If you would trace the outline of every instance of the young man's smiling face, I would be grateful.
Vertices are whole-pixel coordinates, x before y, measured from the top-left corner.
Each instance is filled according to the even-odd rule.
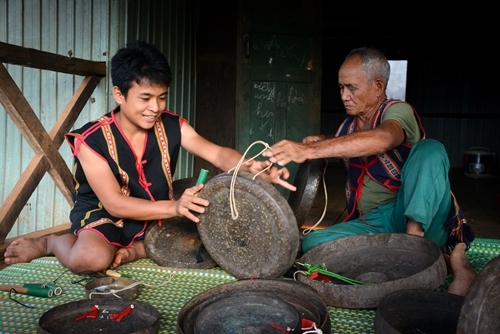
[[[162,111],[166,109],[166,104],[168,91],[168,87],[163,85],[151,85],[147,83],[138,84],[134,81],[127,94],[126,99],[117,87],[113,87],[113,95],[116,101],[120,106],[120,112],[116,114],[117,120],[122,128],[133,128],[146,130],[152,128],[157,119],[160,117]]]

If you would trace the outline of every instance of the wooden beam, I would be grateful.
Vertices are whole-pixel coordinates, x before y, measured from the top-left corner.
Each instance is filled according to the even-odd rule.
[[[44,155],[36,155],[24,171],[13,189],[9,194],[0,207],[0,244],[3,242],[13,226],[20,213],[50,166],[49,162]]]
[[[64,140],[64,136],[72,127],[97,86],[102,78],[95,76],[89,76],[84,78],[84,79],[78,88],[54,125],[49,135],[49,136],[58,149]]]
[[[0,42],[0,62],[24,66],[34,68],[54,71],[63,73],[80,75],[85,76],[106,76],[106,62],[97,62],[55,54],[47,52]]]
[[[41,123],[29,104],[18,87],[15,83],[3,64],[0,64],[0,102],[29,144],[37,154],[41,154],[45,155],[50,163],[49,173],[58,187],[62,190],[65,197],[70,198],[74,190],[73,180],[73,176],[66,163]]]
[[[24,172],[14,188],[0,207],[0,244],[5,239],[25,205],[47,171],[56,173],[55,181],[60,172],[50,168],[50,164],[46,157],[41,154],[37,154],[32,160]],[[84,79],[68,104],[58,119],[49,135],[54,147],[58,149],[61,145],[64,139],[64,134],[68,132],[81,112],[101,78],[89,76]],[[72,193],[65,185],[62,189],[59,187],[69,204],[73,206]]]
[[[67,165],[58,150],[64,140],[64,136],[71,128],[100,81],[106,74],[106,62],[97,62],[74,58],[22,47],[0,42],[0,102],[12,120],[36,154],[9,195],[0,207],[0,244],[4,241],[23,208],[47,171],[70,205],[73,205],[72,195],[74,191],[73,176]],[[3,63],[7,63],[63,73],[86,76],[49,133],[45,129],[19,88],[6,69]],[[3,250],[1,253],[3,261]]]
[[[0,270],[8,265],[3,264],[4,258],[4,254],[8,246],[14,241],[22,237],[27,238],[38,238],[50,235],[52,234],[59,235],[70,233],[71,223],[66,223],[50,228],[49,228],[38,231],[33,232],[19,237],[9,238],[4,242],[0,244]]]

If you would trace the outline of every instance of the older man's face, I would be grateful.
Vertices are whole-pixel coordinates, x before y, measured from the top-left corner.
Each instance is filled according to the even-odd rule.
[[[363,72],[361,58],[357,56],[353,56],[345,61],[340,68],[338,73],[341,98],[348,115],[355,116],[366,116],[379,107],[379,98],[383,92],[375,80],[370,81]]]

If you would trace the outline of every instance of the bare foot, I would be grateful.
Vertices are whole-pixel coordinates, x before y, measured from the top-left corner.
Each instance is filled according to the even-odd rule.
[[[143,241],[134,241],[130,248],[119,248],[116,253],[112,263],[110,264],[109,269],[113,269],[117,268],[120,264],[124,264],[130,262],[143,258],[148,258]]]
[[[14,241],[8,246],[4,254],[4,262],[9,265],[17,263],[24,263],[29,262],[34,259],[44,256],[51,255],[48,249],[48,238],[52,236],[46,236],[48,237],[36,238],[21,238]]]
[[[458,243],[455,247],[449,257],[449,264],[451,268],[453,279],[447,290],[448,293],[457,294],[455,295],[465,296],[470,286],[477,275],[475,270],[472,266],[467,260],[465,255],[466,245],[463,243]]]
[[[424,235],[424,231],[422,227],[422,224],[411,220],[408,220],[407,222],[406,229],[406,233],[412,235],[420,236],[423,237]]]

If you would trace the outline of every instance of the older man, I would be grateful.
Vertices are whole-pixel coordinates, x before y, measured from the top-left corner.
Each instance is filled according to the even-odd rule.
[[[453,249],[449,261],[455,278],[447,291],[464,296],[476,273],[465,258],[466,246],[474,239],[474,233],[465,220],[451,191],[448,177],[449,161],[444,145],[435,140],[425,138],[425,132],[415,109],[406,102],[388,99],[386,89],[390,74],[390,66],[386,58],[380,51],[370,48],[359,48],[351,51],[341,66],[338,75],[340,94],[348,116],[333,137],[317,135],[307,137],[300,143],[284,140],[274,145],[263,154],[273,162],[283,166],[292,161],[301,163],[308,159],[329,158],[342,158],[348,174],[346,189],[348,212],[346,222],[310,233],[304,240],[302,246],[304,253],[322,243],[343,237],[361,234],[387,232],[412,234],[428,238],[446,251]]]

